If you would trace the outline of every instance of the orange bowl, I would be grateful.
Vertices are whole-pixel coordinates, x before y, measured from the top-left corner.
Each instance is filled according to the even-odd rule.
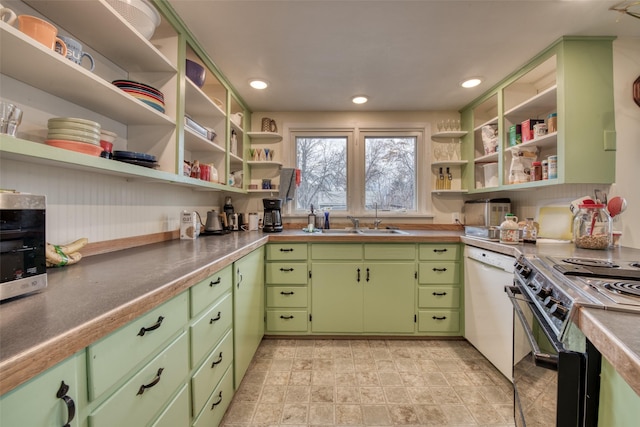
[[[101,146],[74,141],[60,140],[56,140],[50,139],[45,141],[45,144],[51,146],[64,149],[82,153],[95,156],[99,156],[103,150]]]

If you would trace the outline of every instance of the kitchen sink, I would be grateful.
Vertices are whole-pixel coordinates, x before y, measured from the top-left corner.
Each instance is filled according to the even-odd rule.
[[[349,234],[354,235],[359,233],[356,229],[322,229],[320,233],[325,234],[340,235]]]
[[[410,234],[406,232],[401,230],[395,229],[358,229],[357,232],[358,234],[369,235],[407,235]]]

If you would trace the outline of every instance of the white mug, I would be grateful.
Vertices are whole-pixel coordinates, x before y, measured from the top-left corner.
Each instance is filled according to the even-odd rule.
[[[17,16],[14,11],[8,8],[3,7],[1,3],[0,5],[0,19],[10,25],[13,25],[17,18]]]

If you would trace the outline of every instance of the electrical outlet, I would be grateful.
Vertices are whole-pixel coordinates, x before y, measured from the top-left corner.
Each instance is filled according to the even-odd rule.
[[[460,220],[460,212],[453,212],[452,215],[452,221],[454,224],[459,222]]]

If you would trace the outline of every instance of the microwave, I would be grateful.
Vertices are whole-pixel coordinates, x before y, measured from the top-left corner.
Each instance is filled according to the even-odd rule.
[[[46,205],[45,196],[8,192],[0,192],[0,300],[6,300],[42,289],[47,286],[46,262],[46,248],[45,225]]]
[[[498,227],[504,220],[505,214],[511,212],[511,204],[509,198],[496,198],[494,199],[484,199],[468,201],[464,202],[465,225],[471,226],[490,227]]]

